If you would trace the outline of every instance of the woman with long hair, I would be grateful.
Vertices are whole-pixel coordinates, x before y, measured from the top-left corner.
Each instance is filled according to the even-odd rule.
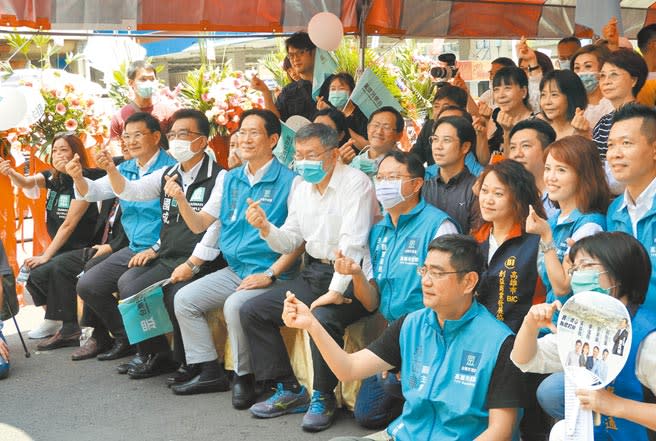
[[[590,127],[594,127],[601,117],[613,110],[613,105],[608,99],[604,97],[599,86],[599,75],[601,67],[611,52],[604,46],[590,44],[577,50],[571,58],[570,63],[574,72],[578,75],[582,82],[586,91],[588,100],[588,105],[585,110],[584,115]]]
[[[71,160],[79,161],[85,170],[85,176],[91,179],[97,179],[103,172],[89,168],[86,151],[82,142],[74,133],[60,133],[55,136],[52,143],[50,162],[53,168],[27,177],[15,171],[8,161],[0,160],[0,173],[9,176],[13,184],[22,189],[27,196],[34,199],[38,198],[42,188],[47,190],[46,207],[46,225],[51,242],[41,255],[27,258],[23,264],[31,269],[26,286],[37,306],[46,306],[45,320],[41,328],[29,335],[34,338],[41,338],[53,334],[58,324],[52,321],[62,320],[63,324],[58,347],[79,345],[80,330],[77,320],[77,310],[75,302],[71,303],[69,293],[60,293],[61,286],[57,284],[51,274],[54,265],[52,260],[63,252],[87,247],[96,242],[98,210],[97,205],[75,198],[73,180],[65,172],[65,166]],[[53,349],[48,347],[38,349]]]
[[[554,70],[544,75],[540,83],[540,105],[542,110],[540,115],[554,128],[558,139],[565,136],[577,134],[590,137],[590,127],[584,116],[584,112],[587,106],[587,97],[584,85],[578,76],[570,70]]]

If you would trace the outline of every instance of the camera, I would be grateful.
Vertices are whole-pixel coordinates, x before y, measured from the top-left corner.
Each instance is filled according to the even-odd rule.
[[[455,54],[451,53],[446,53],[438,55],[438,60],[446,64],[446,67],[440,67],[438,66],[431,68],[430,73],[433,78],[444,80],[448,80],[456,76],[458,72],[458,68],[456,66],[456,58]]]

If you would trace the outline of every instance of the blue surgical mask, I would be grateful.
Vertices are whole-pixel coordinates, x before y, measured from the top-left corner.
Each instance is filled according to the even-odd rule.
[[[402,180],[375,180],[375,186],[376,198],[384,209],[387,210],[405,201],[405,198],[402,193]]]
[[[306,181],[312,184],[316,184],[322,181],[325,177],[327,173],[323,168],[323,161],[319,160],[299,160],[294,162],[294,168],[301,177]]]
[[[598,88],[598,73],[592,72],[582,72],[578,74],[585,88],[587,94],[591,93]]]
[[[609,295],[611,288],[601,288],[599,280],[602,272],[590,269],[592,270],[578,270],[573,272],[571,279],[571,287],[574,294],[585,291],[593,291]]]
[[[566,60],[559,60],[559,65],[561,70],[569,70],[570,68],[570,60],[568,59]]]
[[[333,106],[339,110],[343,110],[349,98],[349,92],[342,90],[329,91],[329,101]]]
[[[377,173],[378,166],[377,161],[369,159],[367,153],[363,152],[357,156],[351,161],[350,166],[354,168],[358,169],[369,176],[373,176]]]
[[[151,81],[139,81],[136,83],[137,87],[137,94],[141,97],[146,99],[152,97],[153,94],[156,88],[155,82]]]

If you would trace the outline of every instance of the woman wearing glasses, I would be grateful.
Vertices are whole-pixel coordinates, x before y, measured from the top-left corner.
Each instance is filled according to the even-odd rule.
[[[602,414],[602,423],[595,427],[595,439],[605,439],[643,441],[654,438],[656,434],[656,405],[654,397],[656,393],[656,321],[656,315],[642,306],[649,283],[651,264],[647,252],[637,240],[628,234],[617,232],[603,232],[580,240],[572,246],[568,257],[573,261],[572,290],[576,293],[580,291],[596,291],[608,294],[620,300],[627,308],[631,316],[632,339],[630,353],[626,363],[609,389],[595,390],[576,390],[582,409],[597,411]],[[538,339],[539,330],[546,326],[552,327],[552,316],[562,305],[557,302],[534,305],[526,316],[515,340],[511,359],[523,372],[550,373],[556,372],[541,384],[536,396],[541,406],[556,419],[564,419],[564,378],[562,365],[559,358],[556,334],[550,334]]]
[[[547,292],[546,297],[547,303],[557,300],[566,301],[571,294],[570,285],[571,279],[568,273],[571,263],[565,257],[570,246],[569,242],[575,242],[585,237],[604,231],[606,227],[605,214],[610,201],[610,192],[596,147],[593,142],[580,136],[568,136],[552,143],[545,151],[544,182],[550,198],[560,209],[547,220],[531,210],[526,220],[526,231],[540,236],[540,252],[538,256],[538,269]]]
[[[24,263],[31,271],[26,286],[36,305],[46,307],[45,322],[29,336],[36,338],[42,338],[54,334],[59,325],[55,320],[63,320],[63,326],[54,337],[57,341],[54,347],[49,344],[41,344],[37,347],[42,350],[59,347],[79,345],[80,330],[77,320],[75,289],[68,289],[53,272],[56,262],[52,260],[63,252],[88,247],[97,242],[99,232],[97,226],[98,210],[97,205],[81,200],[76,200],[72,178],[66,174],[65,165],[74,159],[82,164],[84,176],[90,179],[96,179],[105,173],[96,169],[89,169],[86,151],[82,142],[74,133],[58,133],[53,140],[50,161],[53,170],[46,170],[26,177],[12,168],[9,161],[0,159],[0,173],[9,177],[14,186],[20,187],[28,198],[38,199],[42,188],[47,190],[45,213],[47,231],[52,241],[41,255],[27,258]]]

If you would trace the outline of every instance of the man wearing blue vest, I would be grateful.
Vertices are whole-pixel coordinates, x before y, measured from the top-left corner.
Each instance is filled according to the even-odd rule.
[[[607,210],[607,231],[622,231],[631,235],[640,241],[649,254],[652,265],[652,270],[649,288],[643,306],[656,313],[656,112],[653,108],[636,104],[628,104],[615,112],[608,140],[607,160],[614,178],[626,187],[624,193],[615,199]]]
[[[118,290],[117,283],[121,275],[131,267],[144,265],[155,256],[158,239],[162,225],[160,200],[157,196],[148,201],[136,202],[120,200],[122,214],[121,221],[130,245],[115,252],[109,257],[85,273],[77,283],[77,293],[96,314],[115,339],[111,349],[98,355],[98,360],[113,360],[129,354],[132,350],[127,338],[114,293]],[[128,180],[137,180],[162,168],[174,165],[176,161],[159,147],[161,138],[160,123],[153,115],[139,112],[132,115],[127,119],[122,137],[133,159],[121,163],[118,167],[119,173]],[[75,181],[76,197],[81,197],[90,202],[94,202],[115,197],[107,176],[95,181],[90,181],[77,172],[74,164],[66,169]]]
[[[217,177],[219,188],[201,210],[197,212],[192,209],[175,184],[170,181],[165,190],[174,196],[184,220],[192,231],[199,232],[209,229],[197,247],[191,260],[194,265],[200,265],[203,260],[213,260],[221,251],[229,266],[187,285],[176,294],[174,304],[189,367],[171,378],[172,391],[179,395],[224,391],[228,388],[205,315],[208,310],[223,308],[233,353],[235,380],[233,388],[233,406],[240,409],[249,407],[256,398],[255,387],[247,342],[242,329],[238,312],[243,302],[264,292],[279,279],[287,279],[293,274],[300,252],[282,256],[272,251],[246,221],[245,214],[248,199],[256,200],[278,226],[287,218],[289,195],[296,175],[274,158],[273,151],[281,132],[281,125],[274,113],[268,110],[253,109],[243,113],[239,133],[239,149],[245,164]]]
[[[375,373],[396,367],[400,368],[403,395],[406,401],[401,415],[374,439],[399,440],[506,440],[511,438],[517,415],[517,408],[522,407],[522,385],[517,379],[522,375],[509,359],[514,339],[509,328],[499,321],[473,298],[485,260],[475,240],[465,235],[444,235],[433,240],[429,245],[426,259],[419,267],[425,308],[411,313],[394,322],[380,337],[365,349],[354,353],[346,353],[330,336],[306,306],[291,292],[287,294],[282,314],[285,325],[307,330],[329,366],[341,381],[350,381],[367,377]],[[364,440],[368,438],[336,438],[340,440]]]
[[[420,197],[425,169],[416,155],[394,150],[385,156],[381,162],[374,182],[377,199],[386,212],[384,219],[374,225],[369,236],[369,256],[365,256],[362,268],[349,257],[339,257],[334,264],[336,272],[353,276],[354,295],[369,309],[377,309],[389,323],[424,307],[420,278],[417,274],[417,266],[425,260],[429,243],[436,237],[446,234],[458,233],[457,224],[443,211],[427,203]],[[354,413],[356,420],[365,427],[374,428],[384,427],[400,413],[400,392],[395,375],[373,376],[364,381],[357,398]],[[396,388],[396,393],[386,393],[386,387]]]

